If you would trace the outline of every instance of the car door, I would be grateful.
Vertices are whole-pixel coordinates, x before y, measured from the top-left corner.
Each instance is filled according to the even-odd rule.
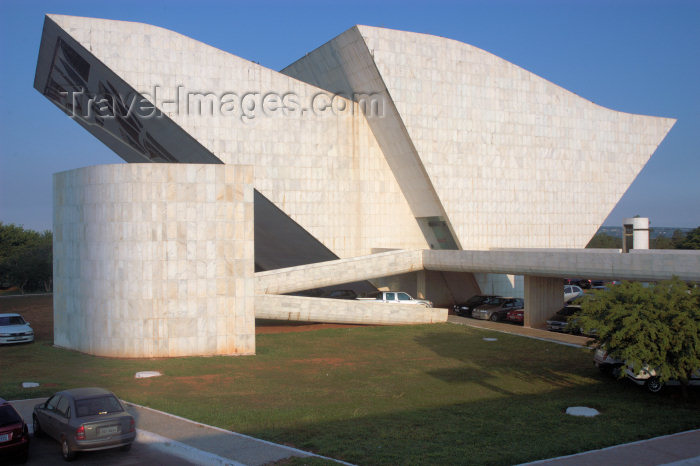
[[[71,429],[69,424],[70,418],[70,397],[64,395],[59,401],[56,407],[54,416],[57,435],[56,438],[60,439],[62,435],[69,436],[73,435],[72,429]]]
[[[396,293],[392,292],[388,292],[385,294],[385,298],[386,302],[391,303],[395,303],[397,302],[396,297]]]
[[[57,438],[57,431],[58,425],[56,417],[56,408],[62,397],[61,395],[54,395],[45,403],[44,408],[38,410],[38,419],[41,427],[47,435],[53,438]]]

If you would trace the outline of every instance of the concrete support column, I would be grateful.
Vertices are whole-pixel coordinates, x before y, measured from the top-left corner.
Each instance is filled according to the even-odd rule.
[[[525,306],[524,323],[524,327],[537,328],[544,327],[547,319],[564,306],[563,285],[562,278],[555,278],[531,276],[524,275],[524,302]]]
[[[416,298],[421,299],[426,299],[426,270],[421,270],[416,273]]]

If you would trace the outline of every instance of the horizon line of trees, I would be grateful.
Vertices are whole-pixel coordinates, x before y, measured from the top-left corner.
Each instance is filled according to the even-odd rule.
[[[53,285],[52,242],[53,236],[50,230],[39,232],[11,224],[0,223],[0,288],[5,289],[15,287],[23,294],[27,291],[43,291],[48,292],[52,291]]]
[[[675,230],[670,238],[665,236],[660,236],[649,240],[649,249],[668,249],[691,250],[700,250],[700,226],[685,234],[679,229]],[[622,249],[622,238],[602,233],[597,233],[591,240],[585,248]]]
[[[41,291],[50,292],[53,288],[53,264],[52,249],[53,235],[50,230],[39,232],[16,225],[0,222],[0,289],[15,287],[22,293],[29,291]],[[650,240],[650,249],[675,249],[700,250],[700,226],[685,234],[677,228],[670,238],[666,237],[658,237]],[[622,245],[622,238],[613,236],[603,233],[597,233],[585,248],[601,248],[620,249]]]

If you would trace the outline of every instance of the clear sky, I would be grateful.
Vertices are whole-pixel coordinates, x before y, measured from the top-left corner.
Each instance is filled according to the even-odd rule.
[[[144,22],[170,29],[278,71],[355,24],[361,24],[433,34],[472,44],[518,65],[597,104],[619,111],[675,118],[679,120],[604,224],[619,227],[623,218],[638,215],[651,218],[652,226],[691,227],[700,226],[700,1],[589,1],[451,1],[297,2],[171,1],[60,1],[0,0],[0,222],[20,224],[33,229],[51,229],[52,220],[52,173],[90,165],[123,162],[116,155],[32,88],[44,14],[52,13]],[[571,196],[571,210],[589,201]],[[578,168],[574,165],[561,176],[575,178]]]

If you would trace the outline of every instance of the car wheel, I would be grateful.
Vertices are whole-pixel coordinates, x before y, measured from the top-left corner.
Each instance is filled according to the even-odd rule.
[[[499,321],[499,318],[497,314],[495,313],[491,315],[489,319],[492,321],[496,322]]]
[[[36,416],[37,415],[32,415],[32,419],[33,425],[32,423],[33,430],[33,434],[35,437],[39,437],[43,436],[44,433],[42,429]]]
[[[658,377],[652,377],[646,382],[646,386],[649,391],[653,393],[657,393],[663,388],[663,384],[659,379]]]
[[[66,461],[71,461],[75,458],[76,454],[72,449],[69,444],[65,438],[64,437],[61,441],[61,450],[63,458]]]

